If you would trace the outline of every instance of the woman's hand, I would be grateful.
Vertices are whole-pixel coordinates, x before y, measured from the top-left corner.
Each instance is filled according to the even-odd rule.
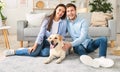
[[[35,51],[37,47],[37,44],[32,45],[34,46],[28,48],[28,49],[29,55],[30,53]]]

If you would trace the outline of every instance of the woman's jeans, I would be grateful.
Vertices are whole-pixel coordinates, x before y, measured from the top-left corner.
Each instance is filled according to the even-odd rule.
[[[15,51],[15,55],[20,55],[31,56],[35,57],[36,56],[40,56],[45,57],[49,56],[49,52],[50,48],[49,42],[45,39],[47,38],[45,36],[44,39],[42,43],[40,45],[39,43],[35,51],[30,53],[28,52],[28,48],[22,48],[18,49]]]
[[[95,40],[91,40],[88,45],[86,49],[81,43],[79,46],[77,46],[73,47],[75,53],[79,54],[80,55],[85,55],[89,53],[94,52],[98,47],[99,49],[99,57],[104,56],[106,57],[107,49],[107,38],[105,37],[101,37]]]

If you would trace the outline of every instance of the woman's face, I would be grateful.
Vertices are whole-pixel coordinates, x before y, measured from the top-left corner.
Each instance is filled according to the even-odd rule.
[[[64,15],[65,11],[65,8],[61,6],[60,6],[56,9],[56,13],[55,17],[60,18]]]

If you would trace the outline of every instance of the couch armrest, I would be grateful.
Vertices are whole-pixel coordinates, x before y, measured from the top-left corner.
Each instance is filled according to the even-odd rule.
[[[116,40],[116,25],[115,20],[108,20],[108,27],[109,27],[111,31],[110,40]]]
[[[25,29],[28,25],[28,22],[25,20],[20,20],[18,21],[17,22],[17,39],[18,41],[22,41],[24,38],[24,27]]]

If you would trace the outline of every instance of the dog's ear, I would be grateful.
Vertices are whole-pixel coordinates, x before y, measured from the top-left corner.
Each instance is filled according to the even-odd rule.
[[[62,41],[63,38],[60,34],[59,36],[59,40]]]

